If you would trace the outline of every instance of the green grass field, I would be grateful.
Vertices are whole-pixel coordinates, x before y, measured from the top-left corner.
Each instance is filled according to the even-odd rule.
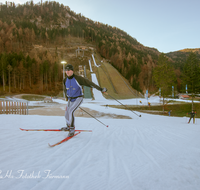
[[[172,109],[171,116],[182,117],[187,116],[191,116],[186,113],[190,113],[192,110],[192,104],[190,103],[180,103],[178,104],[169,104],[164,106],[165,110],[164,114],[163,113],[163,106],[159,105],[161,106],[128,106],[128,108],[135,111],[139,111],[152,114],[163,115],[169,116],[168,115],[168,111]],[[200,103],[194,103],[194,110],[196,113],[196,117],[199,118],[200,118]],[[122,109],[127,109],[123,106],[119,105],[120,106],[110,106],[112,107],[116,107]]]

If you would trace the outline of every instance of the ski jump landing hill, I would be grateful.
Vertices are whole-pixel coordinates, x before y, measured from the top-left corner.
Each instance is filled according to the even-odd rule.
[[[107,63],[103,63],[100,65],[99,65],[96,63],[94,55],[92,53],[93,64],[94,64],[93,66],[91,60],[89,60],[89,64],[92,80],[94,83],[102,87],[105,85],[105,80],[103,85],[102,82],[102,78],[104,81],[105,77],[107,81],[106,83],[106,87],[108,83],[108,85],[110,94],[111,92],[115,93],[116,95],[123,93],[125,96],[126,98],[127,94],[129,94],[127,99],[135,97],[135,99],[138,95],[138,93],[132,89],[131,88],[116,69],[111,65]],[[98,101],[105,101],[106,99],[99,90],[93,89],[93,91],[94,99]],[[99,78],[99,82],[97,79],[96,75],[93,71],[92,66],[96,67],[98,71]],[[123,86],[123,89],[119,89],[119,86]],[[102,77],[103,75],[103,79]],[[117,84],[116,82],[117,80]],[[119,92],[120,90],[120,93]],[[122,91],[124,92],[121,92]]]

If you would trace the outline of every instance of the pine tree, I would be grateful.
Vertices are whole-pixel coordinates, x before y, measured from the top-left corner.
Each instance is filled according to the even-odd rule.
[[[7,67],[8,72],[9,76],[8,80],[10,81],[8,81],[9,85],[9,94],[11,91],[10,92],[11,84],[11,80],[10,73],[13,69],[11,65],[9,64]]]
[[[194,94],[199,93],[200,87],[200,77],[199,79],[200,73],[200,61],[198,59],[196,54],[192,52],[191,52],[185,63],[183,70],[183,72],[182,79],[185,85],[187,84],[188,88],[188,92],[191,93],[192,93],[192,111],[193,109],[193,100]]]
[[[153,78],[155,82],[155,85],[159,88],[161,88],[161,92],[163,97],[163,114],[164,112],[164,99],[166,96],[166,95],[170,94],[172,86],[174,86],[176,80],[176,76],[173,68],[170,64],[167,57],[162,53],[162,55],[161,53],[158,60],[158,64],[154,69],[153,74]]]
[[[0,64],[1,73],[0,73],[2,77],[3,89],[4,93],[5,91],[6,83],[7,79],[6,81],[7,77],[7,73],[6,70],[8,63],[7,59],[7,55],[4,53],[1,55]]]

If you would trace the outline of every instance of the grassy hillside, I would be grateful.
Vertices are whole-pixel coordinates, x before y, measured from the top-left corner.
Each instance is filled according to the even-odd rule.
[[[95,58],[97,65],[101,65],[100,67],[96,68],[93,69],[93,70],[96,74],[98,81],[101,87],[105,87],[108,89],[108,93],[112,96],[118,99],[124,99],[135,98],[139,96],[141,97],[141,96],[137,91],[132,88],[127,80],[115,69],[112,65],[105,61],[101,62],[102,58],[101,59],[100,55],[96,54],[95,57]],[[105,96],[105,98],[110,98],[107,96]]]

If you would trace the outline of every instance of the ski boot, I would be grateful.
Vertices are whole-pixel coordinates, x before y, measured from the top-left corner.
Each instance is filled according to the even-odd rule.
[[[70,137],[74,136],[75,132],[75,127],[71,127],[69,128],[69,132],[68,136]]]
[[[61,130],[62,131],[69,131],[70,130],[70,126],[68,124],[66,127],[62,127]]]

